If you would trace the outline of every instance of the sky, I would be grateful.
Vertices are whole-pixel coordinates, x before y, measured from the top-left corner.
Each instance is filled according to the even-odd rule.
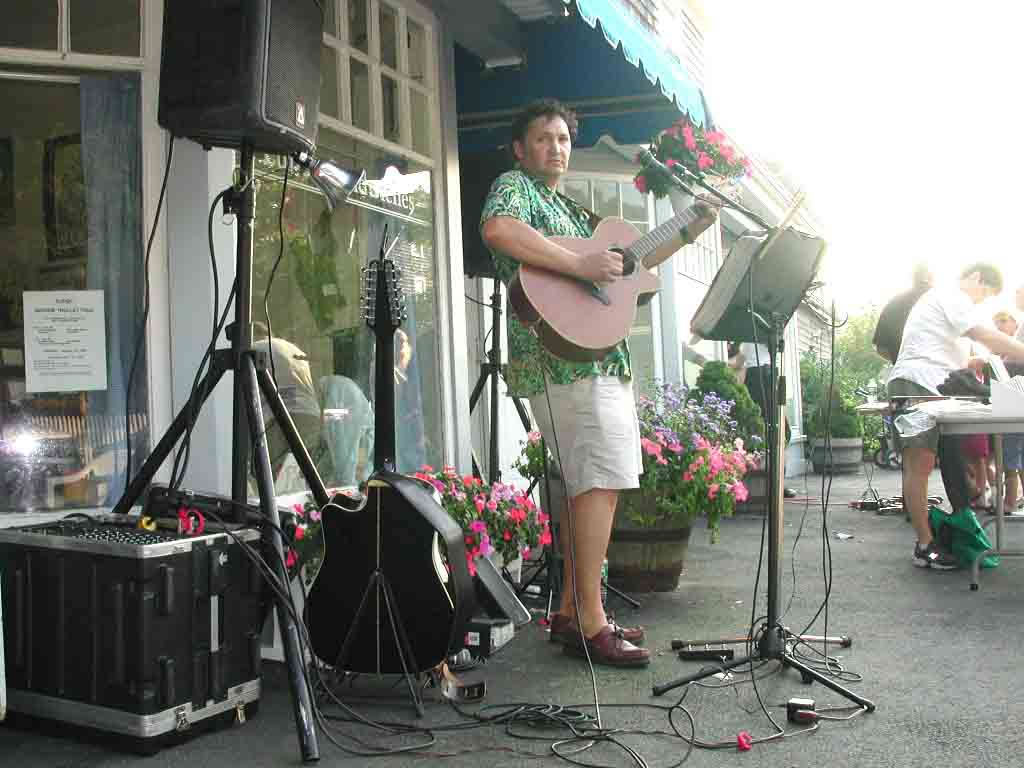
[[[1024,221],[1024,164],[1021,154],[1024,131],[1024,4],[979,0],[969,3],[915,0],[843,2],[836,0],[706,0],[706,94],[714,119],[742,147],[784,167],[806,191],[828,243],[825,277],[838,304],[848,312],[882,302],[909,286],[912,264],[926,260],[940,280],[955,280],[960,268],[978,260],[992,261],[1004,271],[1008,290],[991,302],[994,308],[1011,308],[1013,287],[1024,281],[1024,235],[1018,234]]]

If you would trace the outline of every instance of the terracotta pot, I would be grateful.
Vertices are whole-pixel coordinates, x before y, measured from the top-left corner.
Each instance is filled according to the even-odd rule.
[[[609,583],[627,592],[662,592],[675,590],[680,578],[691,533],[690,524],[669,523],[653,527],[641,527],[629,518],[628,511],[631,505],[653,504],[639,491],[623,491],[619,497],[608,551]]]

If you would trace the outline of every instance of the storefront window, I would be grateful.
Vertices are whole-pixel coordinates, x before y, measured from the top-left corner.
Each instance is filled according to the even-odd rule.
[[[105,75],[47,79],[0,73],[0,102],[6,106],[0,118],[0,270],[0,510],[57,509],[113,504],[121,494],[128,473],[126,432],[131,437],[133,470],[144,460],[149,442],[145,346],[135,350],[141,335],[144,288],[142,250],[139,76]],[[137,361],[128,397],[132,361]]]
[[[424,463],[440,464],[443,449],[436,309],[432,172],[417,164],[321,127],[318,139],[318,153],[346,166],[366,169],[367,177],[347,203],[330,213],[319,193],[302,179],[290,179],[284,206],[285,253],[268,294],[272,335],[297,347],[308,366],[322,418],[304,437],[324,480],[330,485],[357,485],[371,473],[376,427],[396,430],[398,470],[411,472]],[[407,300],[408,318],[394,334],[396,405],[395,414],[374,415],[374,334],[367,327],[361,311],[362,268],[378,257],[385,226],[389,240],[398,237],[389,254],[402,272],[401,286]],[[278,214],[281,197],[281,161],[268,156],[260,158],[254,274],[254,320],[264,322],[262,301],[278,251]],[[280,494],[304,489],[301,478],[286,466],[276,486]]]

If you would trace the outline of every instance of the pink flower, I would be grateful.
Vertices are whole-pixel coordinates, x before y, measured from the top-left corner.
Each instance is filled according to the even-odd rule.
[[[672,168],[679,163],[673,158],[668,158],[665,163],[666,167]]]
[[[634,180],[634,185],[638,191],[642,194],[647,194],[648,190],[647,184],[645,176],[641,175],[637,175]]]
[[[289,549],[286,558],[286,567],[291,568],[295,566],[298,560],[297,554],[293,549]]]
[[[663,457],[659,455],[656,460],[656,464],[661,465],[668,465],[669,462]]]
[[[443,474],[448,477],[456,477],[457,473],[455,467],[447,465],[443,469]]]
[[[306,532],[306,527],[302,525],[297,525],[295,529],[294,536],[294,541],[300,541],[305,538]]]
[[[737,502],[745,502],[749,497],[749,492],[743,481],[736,481],[732,486],[732,492]]]
[[[505,530],[502,535],[503,540],[507,542],[511,540],[512,536],[511,532],[507,530]]]
[[[535,444],[541,441],[542,435],[540,431],[530,431],[527,436],[528,442],[531,444]]]
[[[727,144],[723,144],[720,148],[720,152],[724,160],[729,163],[733,162],[735,156],[735,152],[733,148]]]
[[[694,447],[699,450],[703,450],[709,448],[709,444],[707,440],[698,434],[693,436]]]
[[[716,146],[722,143],[724,139],[724,133],[715,131],[705,133],[704,137],[707,142],[712,145]]]
[[[550,545],[552,542],[552,537],[549,529],[545,529],[541,534],[539,538],[539,544],[542,546]]]
[[[434,472],[434,468],[432,466],[424,464],[420,467],[420,471],[426,473],[432,473]]]
[[[693,476],[691,472],[688,471],[683,473],[682,478],[684,482],[691,482],[693,478]]]
[[[697,163],[698,165],[698,169],[702,171],[709,167],[713,165],[714,161],[711,157],[702,151],[698,153]]]
[[[494,499],[490,499],[492,500],[487,501],[486,506],[490,511],[495,511],[497,508],[497,503]]]
[[[642,449],[649,455],[660,457],[662,448],[659,444],[647,438],[641,438]]]
[[[697,146],[696,140],[694,136],[693,130],[691,125],[687,124],[683,128],[683,132],[684,144],[687,149],[691,151],[695,150]]]
[[[493,553],[494,549],[490,542],[489,536],[486,534],[481,534],[479,554],[483,556],[487,556]]]
[[[530,547],[526,546],[524,546],[521,550],[522,557],[525,559],[529,557],[531,551]]]
[[[680,443],[676,442],[673,442],[666,446],[670,451],[677,454],[682,452],[682,447]]]
[[[726,466],[726,463],[721,453],[718,449],[712,449],[709,462],[709,470],[712,475],[716,474]]]
[[[318,508],[314,508],[310,510],[309,517],[311,521],[315,522],[319,522],[322,516],[321,512]]]
[[[462,479],[464,486],[469,487],[473,487],[476,483],[478,479],[471,475],[465,475]]]
[[[486,533],[487,529],[487,526],[485,522],[481,520],[473,520],[469,526],[470,530],[476,533]]]
[[[720,487],[718,483],[714,483],[709,486],[708,491],[708,498],[712,500],[716,497]]]
[[[305,514],[303,505],[299,503],[293,504],[293,510],[298,517],[304,517],[304,513]]]
[[[482,497],[478,496],[474,498],[474,504],[476,508],[478,513],[482,513],[485,507],[485,503]]]
[[[467,563],[469,572],[472,577],[476,577],[477,571],[475,564],[470,558],[467,558]]]

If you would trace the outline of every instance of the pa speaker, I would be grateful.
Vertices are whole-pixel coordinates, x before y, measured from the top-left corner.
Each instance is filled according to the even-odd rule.
[[[315,143],[320,95],[320,65],[323,25],[321,2],[312,0],[166,0],[164,15],[158,122],[175,136],[191,138],[206,147],[217,146],[237,148],[246,142],[256,150],[283,155],[312,149]]]
[[[495,277],[493,258],[483,242],[480,233],[480,219],[486,198],[493,183],[500,174],[513,168],[514,163],[508,150],[503,148],[485,152],[462,154],[460,161],[460,180],[463,233],[463,255],[464,273],[471,277]]]

